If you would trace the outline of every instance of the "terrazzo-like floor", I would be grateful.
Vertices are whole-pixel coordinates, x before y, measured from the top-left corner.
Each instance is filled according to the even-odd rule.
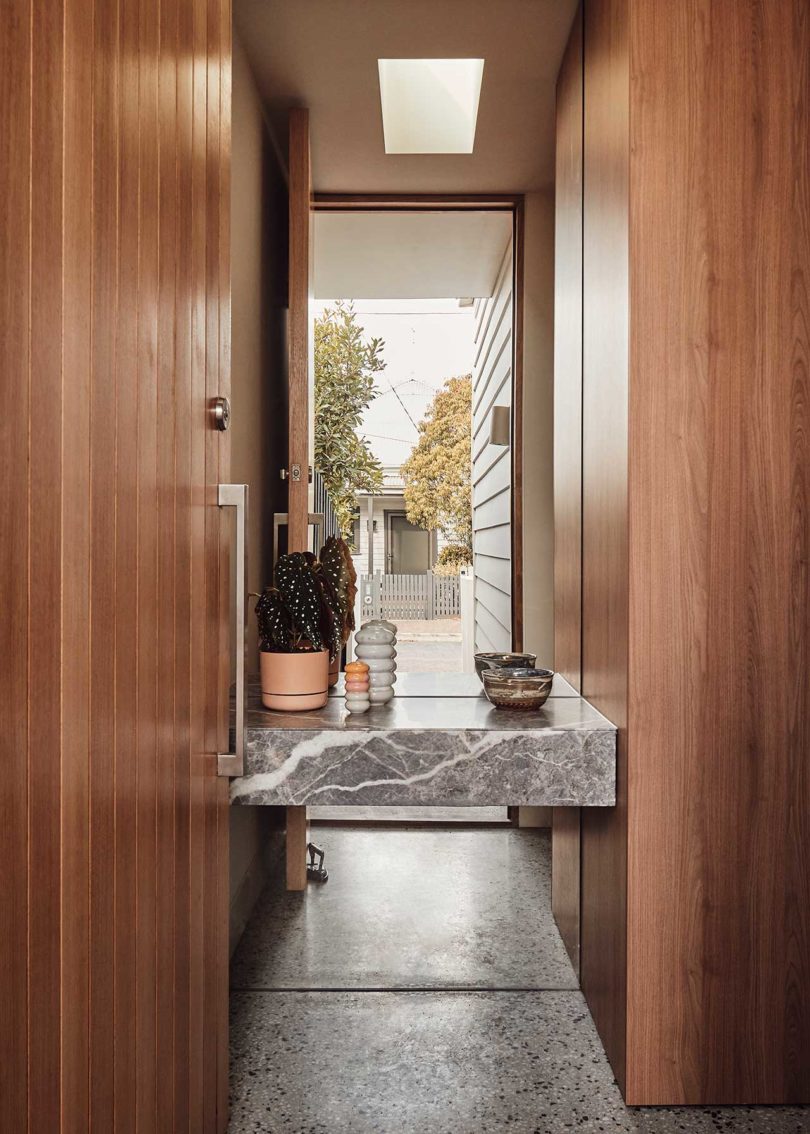
[[[480,1134],[502,1131],[560,1134],[564,1132],[693,1132],[726,1131],[766,1134],[806,1131],[810,1115],[800,1109],[632,1110],[624,1107],[580,992],[512,993],[432,993],[241,993],[233,995],[233,1088],[231,1134],[253,1131],[371,1134]]]
[[[270,886],[237,950],[232,967],[231,1026],[231,1134],[457,1134],[594,1132],[788,1134],[810,1131],[810,1108],[626,1109],[551,917],[549,896],[550,850],[548,834],[510,829],[470,831],[319,829],[332,873],[327,884],[297,896]]]

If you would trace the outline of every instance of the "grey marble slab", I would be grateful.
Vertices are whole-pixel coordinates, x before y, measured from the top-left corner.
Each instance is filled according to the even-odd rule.
[[[458,682],[442,674],[431,676],[434,696],[421,695],[425,685],[411,682],[410,696],[397,694],[393,700],[362,715],[348,715],[342,698],[334,695],[323,709],[307,713],[277,713],[262,708],[258,686],[251,688],[246,733],[246,774],[232,783],[231,802],[243,805],[479,806],[483,805],[610,806],[615,803],[615,728],[564,682],[541,709],[532,712],[497,710],[468,682],[471,695],[464,695]],[[445,696],[446,686],[456,691]]]

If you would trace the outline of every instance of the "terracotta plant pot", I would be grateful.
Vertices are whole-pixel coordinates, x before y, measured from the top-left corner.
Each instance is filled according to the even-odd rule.
[[[260,668],[263,706],[271,709],[286,711],[302,711],[320,708],[327,704],[328,695],[329,661],[328,650],[299,653],[260,652]]]
[[[340,669],[340,663],[341,659],[340,654],[337,654],[329,666],[328,677],[328,684],[330,688],[336,685],[339,677]]]

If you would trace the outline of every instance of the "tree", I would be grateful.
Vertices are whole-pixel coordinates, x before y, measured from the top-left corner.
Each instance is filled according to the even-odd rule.
[[[341,301],[326,310],[315,322],[315,464],[322,475],[343,536],[350,536],[355,508],[356,491],[375,493],[382,488],[382,467],[371,451],[366,440],[357,433],[364,411],[376,396],[374,375],[386,368],[381,354],[385,343],[378,339],[365,340],[352,305]]]
[[[472,375],[449,378],[437,393],[419,426],[419,440],[401,470],[405,483],[404,494],[408,519],[425,530],[439,529],[452,544],[467,552],[467,562],[472,562],[471,451],[472,404]],[[462,557],[455,551],[456,562]]]

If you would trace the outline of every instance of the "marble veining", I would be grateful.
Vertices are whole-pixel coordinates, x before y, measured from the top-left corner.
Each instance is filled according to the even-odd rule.
[[[481,802],[532,805],[612,805],[615,801],[615,736],[599,731],[502,732],[410,730],[406,731],[286,732],[257,729],[250,746],[249,775],[233,783],[232,799],[235,803],[424,805],[455,806],[476,805]]]
[[[615,727],[569,688],[551,696],[543,708],[532,712],[496,711],[472,685],[466,696],[457,682],[452,696],[421,696],[424,687],[414,683],[414,695],[399,696],[359,717],[347,715],[342,699],[333,696],[325,708],[312,713],[288,714],[268,713],[252,698],[246,734],[246,775],[232,784],[232,802],[243,805],[355,804],[386,806],[474,806],[483,805],[608,806],[615,804]],[[435,686],[441,691],[441,676]]]

